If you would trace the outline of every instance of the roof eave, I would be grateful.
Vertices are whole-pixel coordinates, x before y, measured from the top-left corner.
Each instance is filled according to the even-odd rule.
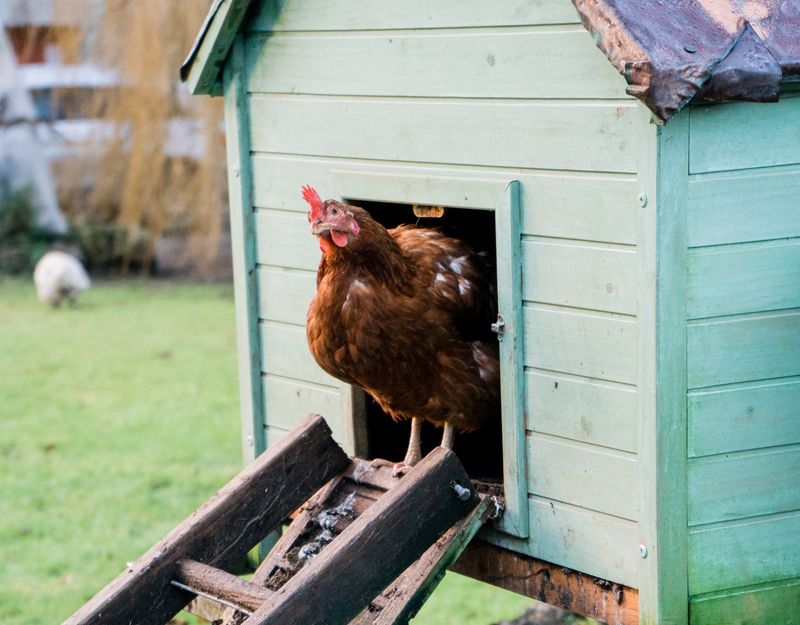
[[[253,0],[215,0],[195,40],[193,47],[180,69],[181,80],[186,83],[189,90],[193,95],[206,95],[217,96],[222,94],[221,81],[222,69],[235,37]]]

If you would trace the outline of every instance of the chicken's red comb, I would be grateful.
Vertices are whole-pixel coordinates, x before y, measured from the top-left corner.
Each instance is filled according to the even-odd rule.
[[[309,213],[309,219],[317,219],[322,217],[322,201],[317,191],[309,185],[301,187],[303,199],[309,204],[311,209]]]

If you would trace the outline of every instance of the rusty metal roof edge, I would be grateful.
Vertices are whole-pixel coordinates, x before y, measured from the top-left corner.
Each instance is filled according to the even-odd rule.
[[[728,23],[724,24],[708,12],[703,2],[674,8],[665,20],[661,3],[650,4],[648,11],[643,5],[629,5],[617,0],[572,0],[584,26],[592,35],[597,46],[628,82],[627,93],[641,100],[664,123],[693,100],[708,102],[740,100],[767,102],[778,100],[782,84],[800,79],[795,67],[800,67],[800,38],[787,38],[777,14],[768,13],[766,17],[774,22],[759,23],[760,34],[731,4]],[[777,11],[768,0],[762,0],[765,7]],[[776,49],[781,59],[774,55]]]

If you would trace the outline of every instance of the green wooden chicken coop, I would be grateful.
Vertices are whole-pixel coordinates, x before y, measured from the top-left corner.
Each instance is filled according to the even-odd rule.
[[[446,207],[444,227],[462,230],[497,256],[499,308],[506,327],[501,345],[503,412],[499,446],[456,442],[456,452],[478,478],[490,473],[504,486],[507,513],[457,564],[464,572],[613,623],[719,625],[800,623],[800,91],[800,4],[701,0],[695,3],[540,0],[477,1],[217,0],[181,73],[192,91],[225,99],[244,450],[251,460],[309,412],[323,414],[346,449],[365,457],[394,454],[387,441],[400,436],[362,393],[324,374],[309,355],[304,332],[306,309],[314,293],[319,251],[309,231],[300,185],[312,184],[325,196],[364,206],[387,225],[413,221],[413,205]]]

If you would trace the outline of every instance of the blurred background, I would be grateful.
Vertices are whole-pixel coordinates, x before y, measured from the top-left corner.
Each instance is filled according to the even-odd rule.
[[[239,471],[241,464],[236,347],[221,98],[191,98],[178,79],[178,70],[209,8],[209,0],[0,0],[0,621],[6,625],[41,625],[61,622]],[[504,622],[531,608],[520,622],[578,622],[526,599],[450,573],[415,622],[436,625]],[[51,249],[68,251],[85,265],[93,284],[73,305],[50,306],[38,300],[32,276],[37,260]],[[182,614],[175,623],[195,622]]]
[[[209,8],[208,0],[183,0],[175,2],[112,0],[4,0],[0,5],[2,65],[0,74],[0,184],[3,194],[0,266],[7,273],[27,272],[45,247],[59,245],[74,250],[94,274],[180,275],[203,279],[224,279],[230,272],[226,233],[226,181],[221,99],[190,97],[177,78],[177,70]]]

